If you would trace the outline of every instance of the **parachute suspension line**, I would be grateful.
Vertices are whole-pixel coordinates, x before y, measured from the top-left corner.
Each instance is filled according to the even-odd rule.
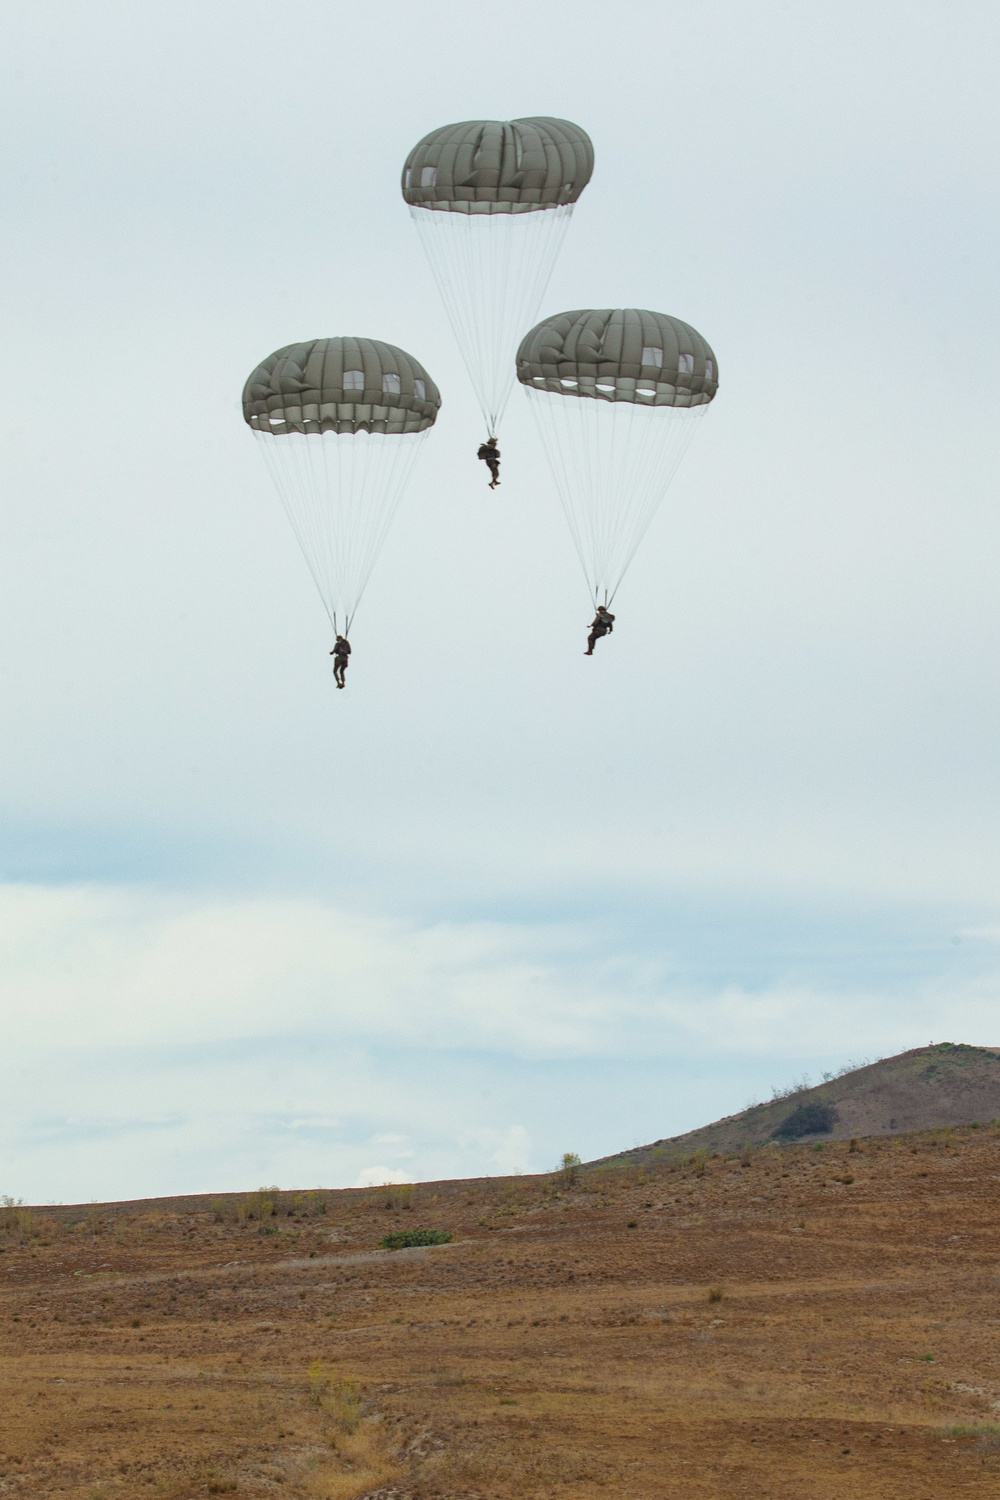
[[[682,408],[654,407],[536,390],[526,387],[566,518],[594,603],[610,605],[707,407]]]
[[[645,408],[633,403],[616,403],[611,410],[617,413],[625,406],[626,412],[611,419],[614,435],[611,460],[601,475],[602,495],[606,498],[602,507],[606,520],[603,537],[611,602],[649,527],[706,408]],[[599,416],[595,426],[607,425],[607,419]]]
[[[268,468],[273,482],[332,625],[334,620],[329,601],[331,597],[328,569],[324,568],[325,550],[318,539],[322,521],[321,508],[312,502],[305,469],[299,459],[299,435],[285,434],[280,437],[254,429],[255,440]],[[307,441],[303,434],[301,444]]]
[[[363,432],[352,435],[327,434],[321,440],[325,471],[325,494],[341,496],[343,506],[342,519],[338,528],[343,578],[354,581],[345,590],[345,634],[348,630],[401,499],[424,433],[405,435],[368,434]],[[336,457],[336,472],[331,474],[331,454]]]
[[[254,433],[335,634],[341,620],[347,634],[427,431],[412,434]]]
[[[496,435],[515,378],[515,356],[518,342],[537,314],[572,215],[572,203],[517,213],[465,213],[410,206],[410,210],[490,435]]]
[[[598,603],[598,586],[593,575],[593,569],[584,536],[582,524],[577,524],[577,514],[583,519],[584,509],[578,498],[574,503],[573,488],[577,485],[589,487],[590,474],[585,472],[589,457],[582,451],[577,454],[578,463],[572,463],[571,445],[565,440],[568,435],[568,417],[565,426],[557,420],[559,414],[541,406],[542,395],[526,387],[531,407],[573,541],[594,605]],[[569,404],[567,399],[551,392],[552,406]]]

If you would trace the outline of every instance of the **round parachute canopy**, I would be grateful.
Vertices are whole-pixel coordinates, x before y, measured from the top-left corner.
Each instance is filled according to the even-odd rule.
[[[347,633],[411,473],[418,452],[436,418],[442,400],[437,387],[419,361],[397,347],[377,340],[344,337],[299,342],[275,351],[252,372],[243,389],[243,416],[255,435],[334,630]]]
[[[593,172],[593,148],[587,133],[570,121],[541,117],[511,121],[472,121],[445,126],[428,134],[410,153],[403,171],[402,189],[470,377],[488,434],[496,435],[513,386],[517,345],[523,332],[536,318],[576,202]]]
[[[667,315],[639,309],[574,310],[544,319],[523,338],[517,356],[517,376],[528,395],[567,520],[594,603],[610,603],[649,526],[699,423],[718,389],[718,363],[710,346],[692,326]]]
[[[402,191],[407,204],[440,211],[470,214],[516,214],[575,203],[592,176],[594,157],[592,144],[586,132],[572,122],[550,117],[531,117],[511,121],[477,120],[447,125],[430,132],[409,153],[402,173]]]
[[[398,347],[372,339],[342,337],[308,341],[288,345],[267,356],[248,378],[243,391],[243,417],[256,431],[276,433],[375,433],[396,435],[423,431],[434,423],[441,402],[439,391],[421,364]]]
[[[710,345],[693,327],[674,317],[641,309],[572,310],[543,320],[522,339],[517,356],[517,379],[524,385],[565,395],[670,407],[696,407],[712,401],[718,388],[718,364]]]

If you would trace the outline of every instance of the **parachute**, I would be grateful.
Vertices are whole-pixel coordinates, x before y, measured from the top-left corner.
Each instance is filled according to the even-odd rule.
[[[295,343],[273,352],[250,374],[243,391],[243,415],[258,442],[334,630],[346,636],[423,441],[442,403],[436,386],[422,366],[404,350],[376,340],[342,337]]]
[[[523,338],[517,354],[517,377],[528,394],[557,488],[594,603],[610,603],[647,530],[702,417],[718,388],[718,365],[711,347],[693,327],[668,315],[637,309],[573,310],[544,319]]]
[[[593,145],[584,130],[569,121],[539,116],[511,121],[468,121],[442,127],[425,136],[408,155],[402,174],[402,192],[418,230],[490,434],[495,436],[513,384],[513,361],[518,339],[537,314],[576,201],[593,173]]]

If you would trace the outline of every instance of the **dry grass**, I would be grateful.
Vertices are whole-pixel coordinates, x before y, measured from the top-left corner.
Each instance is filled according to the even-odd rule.
[[[993,1500],[1000,1491],[1000,1361],[994,1256],[1000,1232],[1000,1140],[984,1127],[888,1141],[755,1151],[748,1160],[704,1157],[506,1181],[424,1184],[406,1192],[276,1193],[39,1211],[12,1204],[0,1214],[0,1495],[80,1500],[191,1499],[207,1495],[346,1500],[375,1495],[410,1500],[597,1500],[613,1493],[649,1500],[845,1500],[936,1500],[952,1491]],[[387,1253],[375,1249],[381,1237],[427,1221],[453,1230],[453,1244]]]

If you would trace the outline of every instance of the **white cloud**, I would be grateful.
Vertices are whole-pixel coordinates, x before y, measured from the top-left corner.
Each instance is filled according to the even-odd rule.
[[[482,1129],[466,1133],[462,1138],[464,1143],[473,1144],[480,1150],[496,1174],[504,1176],[518,1174],[531,1170],[532,1148],[530,1134],[524,1126],[514,1125],[504,1130]]]
[[[890,1027],[894,1013],[890,998],[861,979],[832,993],[821,975],[793,981],[778,977],[761,986],[695,984],[669,952],[608,952],[584,923],[418,923],[365,916],[313,899],[202,898],[129,888],[27,886],[0,886],[0,994],[4,995],[6,1046],[30,1049],[189,1047],[315,1034],[338,1040],[455,1050],[511,1051],[530,1056],[564,1058],[665,1050],[685,1042],[738,1051],[778,1051],[791,1030],[817,1047],[835,1045],[847,1017],[878,1028],[870,1009],[879,995]],[[977,1030],[997,1010],[998,973],[989,965],[959,983],[925,975],[906,993],[907,1012],[932,1017],[943,1006]],[[983,927],[965,933],[993,946],[997,928]],[[375,1141],[398,1147],[405,1138],[383,1131]],[[337,1126],[337,1115],[318,1115],[310,1123]]]
[[[406,1184],[412,1180],[404,1173],[396,1169],[383,1166],[372,1166],[363,1169],[359,1174],[354,1186],[359,1188]]]
[[[129,888],[0,886],[0,992],[5,998],[5,1043],[23,1050],[219,1048],[314,1036],[335,1044],[341,1054],[357,1044],[558,1059],[670,1054],[680,1049],[780,1055],[794,1037],[794,1050],[836,1050],[847,1026],[877,1047],[897,1033],[901,1009],[925,1030],[943,1010],[977,1035],[989,1030],[1000,996],[1000,981],[992,965],[957,982],[924,975],[899,1003],[863,980],[847,986],[819,972],[795,981],[778,975],[759,986],[696,983],[669,952],[610,952],[585,924],[442,922],[426,925],[358,914],[315,899],[198,898]],[[340,1116],[321,1107],[314,1116],[293,1115],[287,1129],[335,1128]],[[375,1139],[395,1148],[403,1139],[388,1132]]]
[[[510,1048],[570,1055],[599,1047],[611,997],[594,977],[579,976],[570,985],[560,971],[563,956],[586,951],[579,931],[477,922],[425,925],[361,916],[312,899],[203,899],[99,887],[18,886],[0,887],[0,986],[17,1001],[8,1010],[9,1044],[83,1046],[197,1044],[310,1031],[447,1048]]]
[[[204,898],[113,886],[42,887],[0,885],[0,986],[5,1042],[0,1075],[5,1101],[3,1191],[73,1200],[182,1190],[349,1183],[375,1170],[403,1179],[546,1169],[567,1149],[595,1155],[686,1128],[796,1075],[934,1040],[997,1043],[1000,977],[993,927],[971,930],[908,980],[856,971],[855,937],[848,933],[849,973],[819,959],[786,976],[777,961],[755,986],[705,976],[704,966],[746,970],[749,958],[733,936],[725,965],[715,924],[682,953],[673,942],[614,940],[585,923],[419,923],[364,915],[313,899]]]

